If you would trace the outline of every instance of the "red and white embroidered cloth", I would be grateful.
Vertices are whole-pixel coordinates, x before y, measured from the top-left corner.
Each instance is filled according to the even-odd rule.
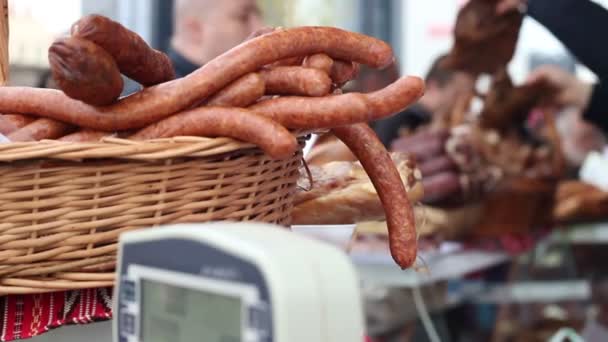
[[[102,288],[98,289],[80,290],[34,295],[15,295],[0,297],[0,305],[2,309],[0,341],[12,341],[34,337],[61,326],[75,324],[84,324],[111,319],[112,315],[112,288]]]

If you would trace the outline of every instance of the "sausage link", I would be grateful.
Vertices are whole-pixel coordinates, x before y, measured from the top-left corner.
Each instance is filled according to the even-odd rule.
[[[14,114],[0,114],[0,134],[7,135],[25,126],[34,121],[35,119],[24,115]]]
[[[113,58],[102,48],[87,40],[71,37],[57,39],[49,48],[48,57],[53,78],[60,89],[68,96],[86,103],[99,106],[106,105],[116,102],[123,90],[123,81],[120,71]]]
[[[303,67],[317,69],[326,73],[324,74],[330,75],[332,71],[334,63],[333,59],[325,54],[317,54],[306,57],[302,64]]]
[[[175,78],[175,73],[171,61],[167,55],[150,47],[138,34],[128,29],[119,23],[103,16],[97,15],[87,15],[74,24],[71,29],[72,36],[88,40],[98,45],[104,49],[113,57],[122,73],[145,86],[150,86],[171,80]]]
[[[207,104],[208,106],[229,107],[248,107],[264,96],[265,90],[265,83],[263,78],[257,73],[250,73],[235,81],[210,98]]]
[[[0,87],[0,112],[7,112],[42,116],[77,125],[81,127],[107,131],[116,131],[140,128],[163,119],[171,115],[201,102],[222,89],[235,80],[268,64],[288,57],[325,53],[335,59],[349,59],[378,68],[386,67],[393,62],[393,54],[389,45],[374,38],[330,27],[301,27],[273,32],[245,42],[211,61],[186,77],[153,86],[119,100],[116,104],[104,107],[95,107],[68,98],[61,93],[45,89],[33,89],[13,87]]]
[[[106,132],[87,129],[84,129],[68,135],[66,135],[58,139],[58,141],[71,142],[95,142],[99,141],[103,138],[112,135],[112,133]]]
[[[69,133],[73,128],[72,126],[55,120],[43,118],[37,120],[18,130],[8,135],[9,140],[13,142],[19,142],[38,141],[46,139],[56,139]]]
[[[297,66],[293,67],[283,66],[263,69],[260,73],[264,81],[266,89],[266,94],[275,95],[294,95],[318,97],[328,95],[331,90],[332,82],[328,75],[322,71],[315,69],[311,69]]]
[[[341,60],[335,60],[333,64],[330,72],[330,76],[335,84],[336,84],[340,87],[352,80],[358,77],[360,70],[360,64],[353,62],[349,62]]]
[[[2,116],[7,120],[12,123],[18,128],[21,128],[31,123],[36,120],[36,118],[31,116],[19,114],[3,114]]]
[[[1,117],[0,115],[0,134],[6,135],[11,133],[17,130],[18,128],[16,125],[8,120],[2,115]]]
[[[262,115],[269,117],[287,127],[293,129],[315,129],[330,128],[362,122],[367,122],[387,117],[403,110],[418,99],[424,91],[424,83],[419,77],[404,77],[389,86],[377,92],[369,94],[353,93],[316,98],[300,97],[283,97],[260,102],[250,107],[254,111]]]
[[[300,66],[302,65],[305,58],[304,56],[295,56],[297,57],[292,57],[280,60],[269,65],[269,67],[290,66]]]
[[[374,120],[395,114],[404,110],[410,105],[424,95],[425,87],[424,81],[417,77],[408,77],[406,76],[399,79],[393,83],[386,87],[377,91],[367,94],[366,97],[370,104],[375,117]]]
[[[230,137],[257,145],[269,155],[274,158],[286,158],[292,156],[298,149],[297,139],[286,129],[276,122],[245,109],[220,107],[200,107],[174,115],[139,131],[129,138],[136,140],[142,140],[158,138],[168,138],[178,136]]]
[[[404,269],[412,266],[416,260],[417,250],[417,237],[415,219],[413,208],[410,202],[404,185],[399,173],[386,149],[373,130],[366,124],[355,124],[357,125],[339,127],[333,129],[334,134],[349,147],[358,158],[373,184],[378,194],[384,208],[387,222],[391,255],[398,265]]]

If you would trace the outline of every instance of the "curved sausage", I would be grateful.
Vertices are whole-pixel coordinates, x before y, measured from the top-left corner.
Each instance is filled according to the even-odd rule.
[[[210,98],[207,104],[208,106],[231,107],[248,107],[254,103],[264,95],[265,91],[265,83],[263,78],[257,73],[250,73],[240,78]]]
[[[334,63],[333,59],[325,54],[315,54],[305,58],[302,64],[303,67],[317,69],[326,73],[324,74],[330,75],[332,71]]]
[[[0,134],[6,135],[11,133],[19,129],[15,124],[7,120],[4,116],[0,116]]]
[[[97,130],[112,131],[140,128],[163,119],[170,115],[199,103],[247,73],[254,72],[263,66],[278,60],[295,56],[301,56],[324,52],[335,59],[349,59],[378,68],[386,67],[392,63],[394,58],[391,47],[384,42],[374,38],[329,27],[302,27],[272,32],[243,43],[211,61],[199,69],[185,77],[150,87],[120,100],[115,104],[104,107],[95,107],[68,98],[59,93],[47,91],[13,87],[0,87],[0,112],[7,112],[25,114],[35,114]]]
[[[412,266],[416,260],[417,250],[417,237],[414,211],[399,173],[390,155],[373,130],[366,124],[358,124],[350,126],[345,126],[333,129],[334,134],[349,147],[358,158],[373,184],[384,207],[388,228],[390,249],[392,257],[400,267],[404,269]]]
[[[425,83],[421,78],[408,76],[401,78],[384,88],[365,95],[371,106],[375,116],[379,118],[392,115],[402,111],[407,108],[410,104],[414,102],[424,95],[425,87]]]
[[[357,93],[349,93],[342,95],[337,95],[314,98],[308,97],[280,97],[259,102],[248,108],[253,111],[276,121],[288,128],[293,129],[323,129],[360,122],[364,122],[371,121],[373,117],[368,103],[363,94]]]
[[[295,56],[297,57],[292,57],[280,60],[269,65],[268,64],[269,67],[288,66],[300,66],[302,65],[305,58],[304,56]]]
[[[48,57],[53,78],[60,89],[70,97],[94,105],[108,105],[115,102],[122,93],[124,84],[120,71],[113,58],[102,48],[87,40],[71,37],[57,39],[49,48]]]
[[[298,149],[297,139],[286,129],[276,122],[245,109],[218,107],[200,107],[177,114],[145,128],[134,134],[130,138],[136,140],[142,140],[158,138],[168,138],[178,136],[230,137],[257,145],[269,155],[274,158],[286,158],[292,156]]]
[[[62,137],[58,139],[58,141],[71,142],[95,142],[99,141],[103,138],[112,135],[112,133],[106,132],[87,129],[84,129],[68,135]]]
[[[71,131],[73,127],[67,124],[51,119],[42,118],[37,120],[22,128],[8,135],[9,140],[13,142],[19,142],[38,141],[46,139],[55,139],[65,135]]]
[[[37,119],[35,117],[19,114],[3,114],[2,117],[6,120],[14,124],[17,128],[21,128],[31,123]]]
[[[318,70],[295,66],[283,66],[263,69],[260,73],[264,81],[266,89],[266,94],[275,95],[294,95],[318,97],[328,95],[331,90],[332,82],[328,75],[322,71]]]
[[[372,94],[351,93],[317,98],[299,97],[283,97],[259,102],[249,108],[262,115],[269,117],[287,127],[293,129],[315,129],[330,128],[362,122],[367,122],[387,117],[403,110],[422,96],[424,89],[424,82],[419,77],[403,77],[388,87]]]
[[[11,133],[29,124],[35,120],[34,118],[28,116],[17,114],[0,114],[0,134],[6,135]]]
[[[98,45],[104,49],[113,57],[122,73],[145,86],[150,86],[171,80],[175,78],[175,73],[171,61],[167,55],[150,47],[139,35],[120,24],[106,17],[98,15],[88,15],[76,22],[71,29],[72,36],[88,40]]]
[[[341,86],[354,79],[358,77],[360,70],[360,65],[355,62],[349,62],[341,60],[335,60],[333,64],[330,72],[330,76],[335,84]]]

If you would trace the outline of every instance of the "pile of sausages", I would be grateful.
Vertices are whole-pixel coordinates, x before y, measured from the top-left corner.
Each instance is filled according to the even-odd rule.
[[[135,140],[182,136],[229,137],[257,145],[272,158],[287,158],[297,152],[298,144],[292,131],[330,129],[349,146],[360,160],[378,191],[387,215],[392,256],[402,268],[410,267],[416,259],[416,234],[413,210],[398,172],[388,153],[367,123],[400,112],[421,97],[424,91],[424,82],[418,77],[404,77],[385,88],[372,93],[341,93],[341,86],[357,77],[360,64],[382,69],[394,63],[393,50],[385,42],[363,35],[329,27],[303,27],[287,29],[267,29],[256,33],[243,43],[211,61],[188,76],[176,80],[168,57],[151,48],[136,34],[108,18],[94,15],[85,17],[73,25],[70,37],[59,39],[49,48],[49,59],[54,79],[61,90],[15,87],[0,87],[0,113],[12,113],[0,116],[0,133],[6,134],[11,141],[31,141],[45,139],[56,139],[73,142],[94,141],[112,134]],[[119,99],[123,87],[121,73],[144,85],[143,89],[135,94]]]

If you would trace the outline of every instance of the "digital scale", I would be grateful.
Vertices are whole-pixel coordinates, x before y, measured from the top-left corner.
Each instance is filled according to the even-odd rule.
[[[272,225],[249,223],[213,223],[178,225],[126,233],[120,237],[114,317],[114,340],[118,342],[242,342],[360,342],[364,340],[363,313],[358,279],[354,267],[344,252],[330,245],[288,231]]]

